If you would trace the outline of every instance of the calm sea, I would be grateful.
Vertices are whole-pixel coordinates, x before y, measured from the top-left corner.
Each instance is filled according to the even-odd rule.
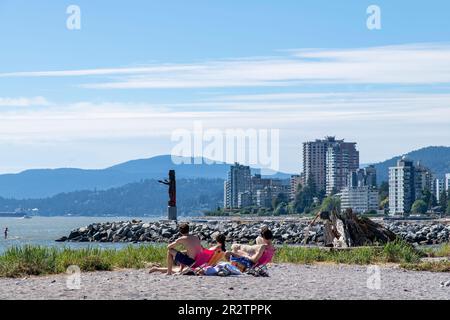
[[[153,221],[160,218],[140,217],[50,217],[34,217],[31,219],[5,218],[0,218],[0,254],[10,247],[27,245],[28,244],[44,246],[63,247],[79,248],[88,247],[115,248],[121,248],[130,244],[110,243],[58,243],[54,241],[63,236],[68,236],[70,232],[74,229],[94,223],[102,222],[123,221],[129,221],[133,219],[147,221]],[[4,231],[7,226],[9,231],[8,239],[4,240]]]

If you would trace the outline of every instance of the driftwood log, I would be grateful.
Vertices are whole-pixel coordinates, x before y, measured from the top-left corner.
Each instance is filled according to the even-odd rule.
[[[318,217],[323,221],[324,227],[324,238],[325,246],[330,247],[344,248],[377,245],[384,244],[388,242],[393,241],[398,237],[395,234],[381,225],[372,221],[369,218],[358,216],[350,209],[343,213],[340,214],[335,211],[331,212],[321,212],[313,221],[314,224]]]

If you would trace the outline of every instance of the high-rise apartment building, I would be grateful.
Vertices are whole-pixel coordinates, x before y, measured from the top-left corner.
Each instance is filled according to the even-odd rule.
[[[290,200],[294,200],[299,190],[298,189],[302,182],[302,178],[301,175],[292,175],[290,181]]]
[[[271,208],[272,206],[272,201],[274,197],[274,195],[271,188],[270,187],[266,187],[266,188],[258,190],[257,189],[256,198],[256,204],[258,207],[265,208]]]
[[[224,208],[231,208],[231,200],[230,185],[228,179],[224,181],[224,197],[223,204]]]
[[[256,195],[257,190],[261,190],[271,185],[272,183],[272,179],[267,179],[262,177],[261,174],[255,174],[251,179],[251,190],[254,196],[255,195]]]
[[[332,189],[335,188],[339,189],[346,185],[348,172],[359,169],[359,153],[356,149],[356,143],[348,143],[343,140],[336,140],[335,137],[326,137],[325,139],[308,142],[303,143],[303,183],[306,184],[309,179],[313,179],[318,191],[327,191],[328,188]]]
[[[444,175],[444,178],[435,179],[435,187],[434,189],[435,193],[434,193],[437,200],[439,202],[444,191],[448,192],[450,189],[450,173],[448,173]]]
[[[424,190],[429,190],[430,192],[433,188],[432,183],[433,179],[430,170],[420,164],[414,165],[414,162],[404,157],[397,162],[397,166],[389,168],[389,201],[390,213],[391,215],[404,214],[408,214],[411,212],[411,208],[414,202],[421,197]]]
[[[412,205],[415,200],[415,191],[414,172],[415,170],[413,161],[409,160],[405,157],[397,162],[397,167],[389,167],[389,206],[391,215],[405,214],[410,213]]]
[[[346,142],[340,140],[329,144],[326,155],[326,193],[329,195],[339,193],[344,188],[348,186],[348,178],[350,173],[359,169],[359,153],[356,149],[356,143]]]
[[[231,166],[228,174],[228,178],[225,183],[224,198],[224,207],[232,209],[239,208],[239,193],[251,192],[251,170],[249,166],[244,166],[237,163],[235,165]],[[241,206],[243,202],[241,198]]]
[[[378,210],[379,205],[376,178],[376,171],[375,167],[371,166],[364,169],[360,169],[351,172],[348,176],[348,181],[347,186],[343,188],[339,194],[341,201],[341,206],[342,212],[350,208],[356,213],[365,213]]]
[[[303,145],[303,182],[304,186],[311,178],[316,186],[318,190],[326,190],[326,154],[329,146],[332,142],[336,142],[334,137],[328,137],[323,140],[318,140],[310,142],[305,142]]]
[[[373,187],[377,187],[377,172],[375,166],[371,165],[363,169],[364,171],[365,181],[365,185],[371,186]]]
[[[374,166],[370,166],[365,168],[352,171],[348,176],[348,179],[347,186],[351,187],[364,186],[369,186],[373,188],[377,188],[377,178],[376,169]]]
[[[437,202],[439,202],[442,194],[445,189],[445,183],[444,179],[440,178],[441,179],[437,178],[439,179],[435,179],[435,185],[434,189],[435,193],[434,194],[436,198]]]
[[[238,197],[238,208],[245,208],[250,207],[254,204],[253,199],[252,192],[248,191],[244,191],[246,192],[239,192]]]
[[[415,192],[416,198],[418,198],[422,195],[422,191],[427,190],[431,192],[433,189],[433,175],[429,169],[424,166],[423,166],[419,161],[415,167]]]

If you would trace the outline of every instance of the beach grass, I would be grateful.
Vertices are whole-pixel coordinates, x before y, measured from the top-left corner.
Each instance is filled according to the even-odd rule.
[[[436,261],[438,262],[426,261],[428,262],[412,263],[403,263],[399,266],[407,270],[416,271],[440,272],[450,272],[450,261]]]
[[[400,264],[400,268],[401,267],[408,270],[420,271],[439,272],[450,272],[450,261],[436,259],[436,261],[431,260],[421,261],[417,263],[409,263],[405,262]],[[441,245],[437,247],[427,248],[423,249],[424,254],[429,258],[450,258],[450,244],[446,243]]]
[[[65,273],[68,267],[74,265],[78,266],[82,272],[101,271],[110,271],[116,269],[141,269],[152,263],[165,266],[166,262],[166,246],[148,245],[141,246],[131,246],[118,250],[114,249],[86,248],[82,249],[58,248],[31,246],[18,247],[10,248],[0,256],[0,277],[13,277],[36,276]],[[323,262],[328,263],[366,265],[372,264],[397,263],[408,269],[428,268],[419,261],[427,254],[402,241],[395,241],[380,247],[362,247],[349,250],[337,250],[331,249],[285,246],[278,248],[274,261],[276,263],[311,264]],[[438,270],[445,269],[445,266],[439,266]]]
[[[424,250],[428,257],[450,257],[450,244],[448,243],[445,244],[443,244],[438,247],[431,248],[427,249]]]
[[[26,246],[22,247],[16,247],[8,249],[4,254],[0,256],[0,277],[12,277],[35,276],[64,273],[69,266],[76,265],[84,272],[97,271],[111,271],[117,268],[132,268],[137,269],[144,268],[147,263],[157,263],[162,265],[165,263],[166,249],[162,246],[146,246],[134,247],[130,246],[124,249],[119,250],[94,248],[74,249],[65,248],[61,249],[33,246]]]
[[[354,248],[350,250],[338,250],[332,249],[326,250],[319,248],[291,247],[283,246],[278,252],[274,262],[283,263],[310,264],[321,262],[327,262],[341,264],[351,264],[362,265],[388,263],[418,263],[424,253],[416,249],[412,246],[402,241],[394,241],[382,247],[366,247]]]

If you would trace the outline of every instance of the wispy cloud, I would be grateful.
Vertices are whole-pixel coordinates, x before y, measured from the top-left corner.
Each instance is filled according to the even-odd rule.
[[[239,59],[219,60],[187,64],[169,64],[153,65],[144,67],[31,72],[2,73],[0,77],[67,77],[114,76],[99,81],[79,84],[84,88],[99,89],[160,89],[193,88],[247,87],[292,86],[321,83],[332,84],[392,84],[405,85],[428,84],[450,84],[450,44],[443,44],[413,44],[367,48],[324,50],[319,49],[297,50],[288,50],[285,55],[270,57],[248,57]]]
[[[33,97],[29,98],[25,97],[14,98],[6,97],[0,97],[0,107],[21,107],[42,106],[46,106],[50,105],[50,103],[46,98],[39,96],[37,97]]]
[[[153,152],[169,153],[174,144],[171,140],[172,131],[179,129],[193,130],[194,121],[202,121],[206,129],[228,130],[233,128],[280,129],[284,157],[289,159],[299,150],[301,142],[330,134],[358,142],[365,163],[380,160],[429,144],[448,145],[450,121],[450,94],[422,93],[393,94],[379,91],[368,93],[355,92],[319,94],[315,93],[302,93],[234,96],[229,98],[193,103],[157,105],[146,103],[94,102],[55,103],[45,108],[21,108],[20,112],[0,108],[0,147],[11,146],[26,153],[30,150],[62,150],[72,157],[67,161],[71,166],[75,158],[91,166],[91,153],[108,152],[109,162],[120,156],[125,160]],[[126,149],[126,153],[117,152],[120,148]]]
[[[193,65],[159,65],[157,66],[118,68],[108,68],[92,69],[72,70],[48,71],[30,71],[22,72],[0,73],[0,78],[14,78],[27,77],[31,78],[36,77],[74,77],[93,76],[112,75],[135,74],[148,74],[165,72],[169,72],[192,71],[201,67]]]
[[[326,127],[328,132],[334,132],[343,128],[353,128],[363,123],[365,130],[373,132],[391,126],[397,130],[409,131],[413,127],[420,127],[421,131],[410,132],[411,136],[427,131],[434,132],[440,128],[447,128],[447,133],[439,133],[442,137],[449,138],[448,126],[450,125],[450,94],[420,93],[408,93],[398,94],[378,92],[366,93],[353,92],[319,95],[315,93],[279,94],[230,97],[230,101],[218,101],[178,104],[155,105],[146,103],[117,103],[106,102],[102,103],[82,102],[67,104],[55,104],[48,108],[24,109],[20,112],[0,112],[0,139],[29,141],[34,140],[55,140],[118,138],[169,136],[173,130],[181,128],[191,128],[194,121],[203,121],[207,127],[222,129],[231,128],[273,128],[295,132],[299,135],[315,128]]]
[[[179,94],[175,99],[163,97],[164,103],[151,103],[146,99],[156,99],[151,95],[127,95],[126,100],[107,102],[114,96],[102,92],[87,92],[82,101],[70,101],[50,102],[43,97],[21,98],[0,98],[0,127],[0,146],[28,146],[46,144],[62,149],[77,145],[78,150],[83,150],[88,142],[92,151],[105,146],[105,141],[110,141],[113,154],[117,154],[115,143],[122,143],[125,149],[134,143],[136,154],[146,153],[159,145],[158,153],[171,151],[170,135],[175,129],[192,129],[194,121],[202,121],[206,128],[224,130],[232,128],[280,129],[282,144],[288,159],[297,152],[302,141],[330,134],[359,142],[365,163],[380,160],[399,153],[430,144],[448,144],[450,136],[450,95],[447,90],[450,85],[450,44],[422,44],[372,48],[328,50],[293,50],[276,57],[250,57],[241,59],[209,61],[186,64],[156,64],[142,67],[6,73],[0,75],[6,82],[10,78],[71,78],[69,91],[75,85],[91,89],[165,89],[188,88],[242,88],[238,90],[204,90],[208,95],[189,95],[181,100]],[[264,90],[272,86],[289,86],[287,88]],[[92,93],[96,94],[95,103],[87,97]],[[262,87],[257,90],[244,90],[245,87]],[[43,105],[47,108],[19,108]],[[91,161],[90,156],[84,156],[87,162]],[[139,97],[143,102],[132,100]],[[73,157],[79,159],[77,152]]]

